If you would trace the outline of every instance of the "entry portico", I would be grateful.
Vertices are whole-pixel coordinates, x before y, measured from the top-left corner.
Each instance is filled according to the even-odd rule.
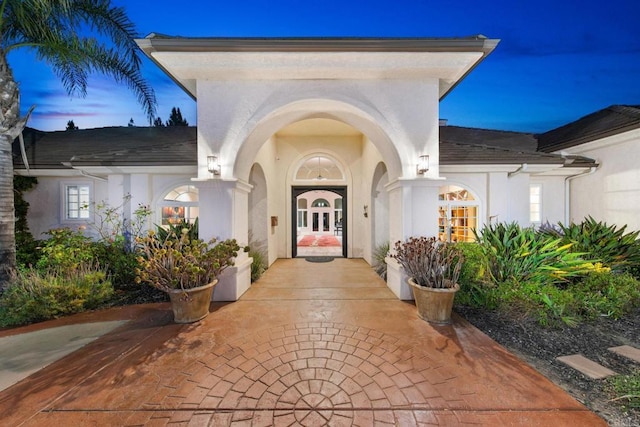
[[[345,172],[342,177],[323,181],[322,186],[333,185],[347,188],[344,213],[347,257],[361,257],[370,262],[373,248],[382,241],[395,241],[413,235],[436,235],[438,231],[438,193],[442,183],[439,160],[439,101],[495,48],[497,41],[482,37],[421,39],[235,39],[169,37],[153,34],[137,42],[146,54],[198,102],[198,149],[197,176],[192,179],[199,189],[201,237],[235,238],[246,243],[250,233],[266,247],[270,264],[278,258],[291,257],[296,219],[291,213],[293,187],[307,186],[312,190],[318,182],[300,180],[296,172],[302,161],[317,156],[333,158]],[[220,282],[215,299],[236,300],[250,285],[250,258],[238,258],[236,265]],[[399,298],[410,298],[397,266],[390,265],[388,285]],[[207,169],[207,156],[216,156],[220,164],[220,175],[214,175]],[[429,169],[419,175],[416,166],[422,155],[429,156]]]

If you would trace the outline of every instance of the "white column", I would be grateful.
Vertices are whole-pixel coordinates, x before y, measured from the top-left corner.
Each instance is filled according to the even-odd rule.
[[[405,179],[393,181],[386,186],[389,196],[390,245],[392,250],[395,242],[414,236],[437,236],[438,228],[438,200],[439,188],[442,184],[443,180],[434,180],[423,178]],[[404,300],[414,299],[411,290],[406,281],[406,276],[401,269],[398,263],[388,257],[387,262],[387,285],[398,298]]]
[[[235,238],[242,248],[248,244],[248,195],[252,188],[249,184],[236,180],[212,179],[208,180],[194,180],[194,184],[199,188],[199,236],[205,240],[209,240],[213,238],[220,240]],[[236,301],[250,286],[250,270],[252,259],[241,249],[235,261],[235,266],[227,269],[220,278],[214,290],[213,301]]]
[[[129,207],[128,217],[130,221],[138,221],[135,215],[135,211],[142,205],[151,207],[152,197],[150,187],[150,176],[147,174],[132,174],[130,177],[130,190],[131,197]],[[141,225],[141,230],[146,230],[152,227],[155,228],[153,222],[146,218],[144,224]]]

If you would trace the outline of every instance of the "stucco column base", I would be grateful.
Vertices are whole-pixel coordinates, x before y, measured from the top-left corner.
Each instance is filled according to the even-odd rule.
[[[251,287],[251,266],[253,259],[243,252],[238,254],[233,267],[227,268],[219,278],[219,281],[214,290],[212,297],[212,301],[236,301]]]
[[[387,268],[387,285],[392,292],[401,300],[414,300],[413,293],[410,286],[407,281],[408,278],[400,264],[392,258],[388,257],[386,258]]]

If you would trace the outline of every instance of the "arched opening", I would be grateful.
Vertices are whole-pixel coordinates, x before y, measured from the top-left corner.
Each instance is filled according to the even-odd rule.
[[[275,259],[272,262],[269,256],[272,251],[269,250],[270,222],[268,212],[268,192],[266,178],[262,167],[258,164],[254,164],[250,172],[249,182],[252,187],[252,191],[248,195],[248,217],[249,221],[248,228],[248,239],[249,245],[252,251],[260,252],[270,265]]]
[[[295,180],[300,181],[313,181],[315,182],[327,180],[337,180],[341,181],[345,179],[344,174],[339,164],[333,159],[326,155],[320,154],[306,158],[299,166],[295,174]]]
[[[478,228],[478,223],[479,203],[477,198],[466,188],[455,185],[440,186],[439,193],[439,213],[438,236],[440,240],[452,242],[467,242],[476,240],[473,230]]]
[[[379,247],[389,244],[389,196],[384,187],[389,181],[389,176],[385,164],[381,162],[376,166],[373,176],[371,191],[370,213],[371,217],[371,243],[372,251]]]
[[[180,223],[187,223],[194,224],[199,215],[199,195],[198,188],[192,185],[186,184],[175,187],[166,193],[162,199],[158,203],[157,209],[160,213],[159,224],[164,227],[168,227]]]
[[[221,156],[234,158],[233,176],[242,181],[249,160],[261,163],[267,180],[276,191],[269,192],[269,216],[276,218],[278,226],[271,227],[276,257],[297,257],[297,245],[293,244],[300,234],[298,228],[306,228],[312,232],[332,234],[341,243],[341,256],[369,259],[372,244],[370,222],[362,215],[363,207],[370,205],[373,170],[376,164],[384,161],[387,168],[387,175],[401,176],[403,167],[397,149],[383,127],[367,113],[343,102],[316,99],[295,102],[264,114],[256,113],[255,127],[248,129],[244,141],[241,136],[221,150]],[[336,202],[341,197],[327,198],[329,205],[326,212],[311,213],[311,200],[300,206],[290,190],[298,186],[343,186],[350,196]],[[233,144],[238,145],[234,154],[230,148]],[[285,211],[280,210],[281,205],[287,207]]]

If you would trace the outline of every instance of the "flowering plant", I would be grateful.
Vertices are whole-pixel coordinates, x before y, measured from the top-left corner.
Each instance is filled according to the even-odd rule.
[[[463,259],[462,253],[451,244],[437,240],[435,237],[411,237],[404,241],[397,241],[394,246],[394,252],[389,257],[396,259],[403,268],[408,276],[421,286],[435,288],[451,288],[455,286],[459,277]]]
[[[136,269],[136,283],[145,282],[163,291],[168,292],[174,289],[188,289],[203,286],[214,281],[228,267],[234,265],[234,260],[240,248],[235,239],[229,239],[222,241],[213,240],[206,242],[201,239],[189,239],[189,229],[181,229],[181,233],[178,237],[175,232],[170,232],[163,238],[158,238],[155,232],[151,231],[145,236],[136,238],[140,252],[138,259],[140,267]]]

